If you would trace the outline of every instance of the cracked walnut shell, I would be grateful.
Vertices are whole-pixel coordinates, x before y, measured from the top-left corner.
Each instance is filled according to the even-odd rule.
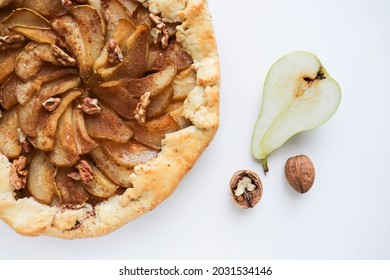
[[[248,170],[241,170],[234,173],[232,177],[230,182],[231,196],[235,202],[242,208],[246,209],[249,208],[253,208],[261,199],[263,192],[262,182],[259,177],[255,172]]]

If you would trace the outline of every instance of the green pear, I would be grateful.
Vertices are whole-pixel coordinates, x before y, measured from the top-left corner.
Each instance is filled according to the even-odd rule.
[[[317,57],[311,53],[303,51],[297,51],[288,54],[277,61],[271,68],[266,78],[263,90],[262,108],[254,128],[251,146],[252,153],[255,158],[261,160],[265,172],[268,171],[267,157],[275,150],[282,146],[289,138],[300,132],[312,129],[321,125],[331,118],[337,110],[341,100],[341,91],[337,82],[331,78]]]

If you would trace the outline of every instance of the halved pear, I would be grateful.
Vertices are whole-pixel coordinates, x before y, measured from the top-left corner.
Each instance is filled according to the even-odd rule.
[[[81,96],[83,92],[79,89],[74,89],[66,93],[61,96],[61,102],[59,106],[52,112],[43,111],[39,118],[39,123],[36,128],[36,132],[37,136],[35,138],[31,138],[30,141],[34,147],[43,151],[52,151],[54,147],[56,131],[57,131],[58,120],[65,111],[72,101]]]
[[[147,92],[150,92],[152,97],[157,95],[167,88],[175,77],[177,70],[175,63],[172,60],[169,65],[162,71],[137,79],[123,79],[116,81],[108,82],[100,84],[94,87],[93,91],[99,98],[103,100],[113,108],[122,116],[128,119],[134,119],[134,111],[141,96]]]
[[[124,166],[133,167],[139,164],[145,163],[150,160],[154,158],[158,155],[158,151],[142,144],[136,142],[136,141],[131,140],[126,143],[120,144],[110,141],[105,141],[100,144],[102,148],[113,160],[119,164]]]
[[[19,139],[18,130],[18,125],[17,106],[11,110],[3,112],[3,116],[0,120],[0,153],[5,155],[7,158],[11,159],[18,158],[22,151],[22,146]]]
[[[59,167],[55,169],[54,182],[61,195],[62,199],[62,204],[69,205],[82,205],[89,199],[89,195],[82,185],[80,181],[73,180],[67,175],[73,172],[72,168],[66,167]]]
[[[53,151],[50,153],[49,158],[52,163],[56,166],[71,166],[77,163],[80,157],[78,152],[76,143],[75,138],[73,126],[73,106],[68,106],[65,111],[61,116],[58,122],[58,126],[56,134],[56,138]]]
[[[108,81],[117,80],[125,78],[137,78],[141,77],[144,73],[146,69],[147,64],[148,46],[150,40],[150,36],[149,27],[145,24],[139,26],[127,41],[122,49],[124,59],[116,65],[112,67],[108,68],[99,69],[98,73],[103,81]]]
[[[83,111],[76,108],[74,108],[73,111],[73,126],[76,144],[77,151],[79,155],[83,155],[89,153],[97,147],[97,143],[91,138],[87,132]]]
[[[38,151],[33,158],[29,168],[27,183],[28,190],[35,199],[45,204],[50,205],[56,202],[61,202],[61,195],[55,183],[54,184],[55,167],[49,160],[45,153]]]
[[[101,109],[100,113],[91,115],[86,114],[84,117],[86,129],[89,135],[94,138],[110,140],[115,142],[124,143],[128,141],[132,137],[132,132],[130,128],[124,123],[120,117],[105,105],[100,104]]]
[[[91,182],[87,184],[83,182],[82,183],[84,187],[88,192],[97,197],[102,198],[106,198],[110,197],[115,194],[119,187],[117,184],[115,184],[106,178],[99,170],[91,161],[88,161],[88,163],[91,168],[93,176],[93,178]]]
[[[262,109],[253,132],[251,149],[254,157],[262,161],[265,173],[268,171],[267,156],[281,146],[291,137],[296,134],[319,126],[331,118],[336,111],[341,101],[341,91],[337,82],[331,78],[322,65],[319,59],[311,53],[303,51],[297,51],[286,55],[277,61],[271,68],[266,78],[263,91]]]
[[[132,121],[128,123],[130,127],[133,131],[133,138],[137,141],[154,149],[160,150],[162,145],[161,142],[165,137],[166,134],[177,131],[179,129],[177,121],[170,115],[166,115],[161,117],[147,122],[143,125],[141,125],[136,122]]]
[[[95,150],[90,153],[90,154],[96,165],[99,170],[112,181],[120,186],[127,188],[132,187],[132,183],[130,179],[130,175],[133,170],[132,168],[124,165],[121,165],[116,162],[108,155],[104,152],[102,148],[98,146]]]
[[[28,136],[33,137],[37,136],[37,127],[41,120],[40,116],[44,109],[42,103],[51,97],[58,94],[65,92],[70,89],[77,87],[80,83],[79,77],[71,75],[67,75],[60,79],[48,82],[44,84],[37,94],[34,95],[24,106],[20,107],[19,114],[19,124],[22,131]]]
[[[21,26],[34,27],[44,29],[51,29],[50,23],[48,20],[38,13],[31,9],[25,8],[19,8],[15,10],[9,15],[9,16],[2,20],[2,24],[9,29],[15,26]]]

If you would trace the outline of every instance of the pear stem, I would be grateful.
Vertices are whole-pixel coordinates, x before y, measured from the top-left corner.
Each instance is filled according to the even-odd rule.
[[[265,175],[266,175],[269,170],[268,165],[267,158],[261,160],[263,167],[263,168]]]

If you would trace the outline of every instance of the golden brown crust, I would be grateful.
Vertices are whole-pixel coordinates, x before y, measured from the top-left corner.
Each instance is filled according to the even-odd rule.
[[[194,125],[167,135],[163,142],[162,150],[156,158],[144,164],[139,165],[134,168],[134,173],[130,175],[133,187],[126,190],[124,194],[112,197],[94,207],[88,204],[79,209],[70,209],[43,205],[31,198],[16,199],[12,187],[9,183],[8,173],[10,166],[8,159],[0,155],[0,217],[20,234],[33,236],[43,234],[68,239],[92,237],[100,236],[111,232],[132,220],[153,209],[173,192],[183,177],[192,167],[197,159],[213,138],[219,125],[219,88],[220,74],[218,54],[212,24],[212,20],[207,5],[207,0],[137,0],[156,14],[161,14],[164,20],[171,22],[181,22],[177,32],[177,39],[192,57],[194,62],[192,67],[197,73],[197,85],[189,95],[184,104],[184,116],[190,119]]]

